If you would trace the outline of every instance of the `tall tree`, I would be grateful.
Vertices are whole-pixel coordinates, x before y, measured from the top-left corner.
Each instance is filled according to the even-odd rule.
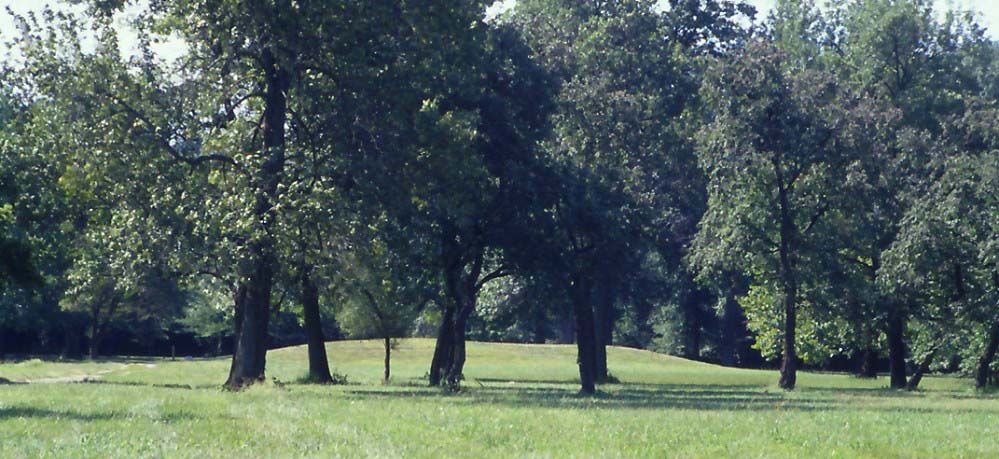
[[[842,96],[829,75],[814,71],[800,72],[789,65],[785,55],[759,39],[729,62],[718,63],[708,74],[703,92],[714,120],[700,132],[698,152],[701,164],[710,179],[708,208],[694,242],[692,262],[706,274],[715,266],[731,263],[752,275],[753,286],[745,300],[758,313],[757,320],[771,321],[780,316],[782,362],[780,386],[788,390],[795,387],[798,362],[796,332],[802,286],[807,284],[822,250],[815,244],[830,206],[829,197],[835,194],[843,155],[838,135],[843,123],[838,119],[842,114],[835,102]]]

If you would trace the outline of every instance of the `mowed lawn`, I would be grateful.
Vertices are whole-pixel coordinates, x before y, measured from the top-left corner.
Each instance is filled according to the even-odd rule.
[[[871,457],[999,457],[999,399],[974,392],[968,379],[929,377],[919,393],[887,391],[885,378],[872,381],[841,375],[800,373],[798,390],[787,393],[776,388],[777,372],[729,369],[643,351],[615,347],[609,351],[609,367],[623,383],[602,386],[598,397],[577,396],[574,346],[469,343],[464,392],[452,396],[424,386],[433,341],[403,340],[393,356],[393,384],[380,385],[382,350],[376,341],[335,342],[328,345],[332,365],[350,381],[346,386],[315,386],[295,383],[306,373],[306,354],[303,347],[270,351],[268,359],[269,382],[236,394],[218,389],[227,374],[228,359],[182,361],[125,359],[88,363],[26,362],[0,365],[0,377],[19,381],[100,375],[98,383],[40,382],[0,386],[0,458],[141,457],[248,457],[279,458],[312,457],[404,457],[409,458],[504,457]]]

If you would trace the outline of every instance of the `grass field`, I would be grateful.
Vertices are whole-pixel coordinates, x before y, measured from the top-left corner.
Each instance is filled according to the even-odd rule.
[[[469,343],[465,391],[455,396],[423,386],[433,342],[407,339],[394,354],[393,384],[380,385],[381,347],[374,341],[328,343],[332,365],[349,379],[349,385],[323,386],[296,384],[307,368],[304,348],[285,348],[268,353],[268,376],[277,380],[235,394],[218,389],[227,374],[228,359],[183,361],[123,359],[91,363],[27,362],[0,365],[0,376],[14,381],[40,380],[44,382],[0,386],[0,458],[141,457],[253,457],[276,458],[313,457],[705,457],[928,457],[999,457],[999,399],[974,392],[968,379],[928,377],[921,392],[907,393],[885,390],[886,379],[862,380],[844,375],[800,373],[798,390],[788,393],[776,389],[777,372],[729,369],[643,351],[613,347],[609,352],[609,367],[623,383],[603,386],[598,397],[578,397],[574,346]],[[77,384],[53,382],[85,375],[99,375],[98,382]]]

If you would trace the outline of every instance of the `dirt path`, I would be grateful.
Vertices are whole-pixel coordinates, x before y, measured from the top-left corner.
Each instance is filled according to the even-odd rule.
[[[48,384],[71,383],[81,383],[91,381],[97,381],[107,374],[122,370],[134,364],[125,364],[118,368],[102,370],[92,374],[59,377],[32,379],[21,381],[19,383],[34,384]],[[155,364],[148,363],[146,364],[139,364],[143,367],[148,368],[156,368]]]

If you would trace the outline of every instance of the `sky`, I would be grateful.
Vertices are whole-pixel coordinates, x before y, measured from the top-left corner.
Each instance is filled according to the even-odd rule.
[[[979,19],[980,23],[987,28],[990,37],[994,40],[999,40],[999,0],[934,0],[936,11],[946,11],[951,9],[966,10],[973,10],[980,14]],[[759,17],[763,19],[773,6],[776,0],[748,0],[748,3],[755,5],[760,12]]]
[[[999,0],[935,0],[937,11],[944,11],[953,8],[964,10],[970,9],[978,13],[980,23],[987,28],[989,36],[994,40],[999,40]],[[42,10],[45,5],[63,5],[59,8],[66,8],[64,3],[54,0],[0,0],[0,43],[5,43],[11,40],[18,32],[11,17],[7,12],[7,7],[19,14],[24,14],[31,11],[38,12]],[[171,59],[183,52],[184,44],[178,40],[169,40],[164,43],[154,45],[154,50],[161,56],[167,59]],[[747,0],[759,9],[759,18],[765,18],[776,0]],[[125,53],[133,53],[135,40],[134,34],[129,34],[127,30],[122,32],[121,41]],[[508,7],[514,4],[516,0],[498,0],[494,7]],[[134,10],[119,17],[119,22],[123,24],[128,16],[134,16]],[[6,54],[0,47],[0,58]],[[80,10],[80,6],[75,9]]]

